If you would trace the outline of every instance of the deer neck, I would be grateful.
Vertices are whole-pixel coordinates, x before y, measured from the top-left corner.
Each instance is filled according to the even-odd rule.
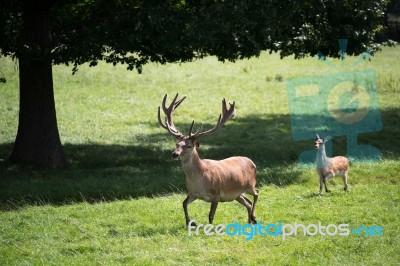
[[[317,167],[320,168],[325,168],[327,165],[328,159],[326,155],[325,146],[323,143],[321,147],[317,152]]]
[[[202,171],[202,165],[201,160],[197,152],[196,148],[194,148],[192,152],[186,156],[181,158],[182,166],[185,173],[187,177],[195,176],[196,174]]]

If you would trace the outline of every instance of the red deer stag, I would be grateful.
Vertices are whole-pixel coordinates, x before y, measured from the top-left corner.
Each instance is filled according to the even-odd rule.
[[[174,125],[172,115],[173,111],[182,103],[186,96],[177,101],[178,93],[168,108],[166,106],[167,93],[162,100],[162,108],[165,115],[165,122],[161,121],[160,107],[158,107],[158,118],[160,126],[167,130],[171,135],[177,138],[176,149],[172,152],[172,157],[176,158],[180,158],[186,177],[187,197],[183,202],[183,207],[187,226],[196,224],[189,218],[187,206],[195,200],[200,199],[211,203],[211,208],[209,214],[209,224],[213,222],[215,212],[219,202],[225,202],[235,200],[247,208],[248,214],[248,223],[257,223],[254,213],[256,204],[258,197],[258,191],[256,188],[256,166],[249,158],[237,156],[221,160],[200,159],[197,150],[199,138],[211,135],[220,129],[235,113],[235,101],[228,110],[225,99],[222,100],[222,111],[215,126],[207,131],[202,131],[202,123],[196,133],[193,133],[194,119],[190,127],[188,135],[182,134]],[[245,193],[253,195],[253,203],[243,194]]]

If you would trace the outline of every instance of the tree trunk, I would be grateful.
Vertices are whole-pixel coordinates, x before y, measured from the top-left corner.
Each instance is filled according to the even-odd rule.
[[[52,66],[50,54],[49,3],[44,3],[41,1],[28,1],[24,1],[22,13],[23,23],[23,28],[20,36],[20,40],[25,47],[30,47],[30,49],[21,51],[18,56],[19,62],[20,96],[19,125],[13,151],[11,155],[11,160],[19,162],[30,163],[51,167],[66,167],[67,161],[63,152],[58,130],[57,123],[53,89],[52,70]]]

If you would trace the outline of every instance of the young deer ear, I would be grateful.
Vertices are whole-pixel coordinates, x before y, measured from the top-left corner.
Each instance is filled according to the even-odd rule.
[[[332,139],[331,136],[328,136],[323,139],[324,141],[325,142],[326,142]]]

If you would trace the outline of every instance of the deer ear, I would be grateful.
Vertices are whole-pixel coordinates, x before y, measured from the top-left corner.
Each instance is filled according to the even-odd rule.
[[[325,142],[326,142],[332,139],[331,136],[328,136],[323,139],[324,141]]]
[[[199,141],[197,140],[196,140],[195,143],[196,148],[197,148],[201,145],[199,145]]]
[[[317,139],[320,139],[319,135],[317,133],[316,135]]]

